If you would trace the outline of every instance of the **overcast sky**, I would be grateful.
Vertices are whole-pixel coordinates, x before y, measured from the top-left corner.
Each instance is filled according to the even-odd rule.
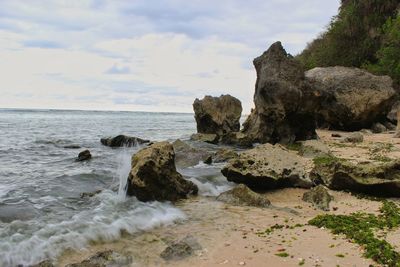
[[[339,0],[322,1],[318,0],[153,0],[35,0],[0,0],[0,108],[39,108],[161,111],[192,112],[193,99],[207,95],[231,94],[242,101],[244,112],[248,113],[253,104],[255,76],[252,60],[268,48],[273,42],[280,40],[289,53],[297,54],[322,31],[337,12]]]

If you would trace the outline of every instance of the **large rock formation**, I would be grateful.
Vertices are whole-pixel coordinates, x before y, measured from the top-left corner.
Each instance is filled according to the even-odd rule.
[[[307,164],[305,159],[279,145],[264,144],[242,153],[236,158],[229,161],[229,162],[222,170],[223,175],[227,177],[228,181],[245,184],[251,188],[259,190],[279,188],[282,187],[297,187],[310,188],[312,185],[307,173]]]
[[[137,152],[132,158],[132,168],[128,177],[127,194],[136,196],[140,201],[151,201],[155,200],[162,201],[166,200],[171,201],[175,201],[182,198],[186,198],[188,194],[197,194],[198,190],[197,186],[191,182],[183,178],[181,174],[176,171],[175,162],[175,155],[173,147],[169,142],[161,142],[160,143],[156,143]]]
[[[311,178],[315,184],[322,184],[333,190],[346,190],[378,196],[393,197],[400,197],[400,162],[399,160],[387,163],[375,163],[359,164],[355,165],[345,160],[332,157],[327,157],[325,158],[319,158],[315,159],[315,166],[311,173]]]
[[[244,124],[244,132],[253,142],[266,143],[291,143],[297,140],[304,140],[316,138],[314,112],[318,106],[320,94],[310,89],[305,80],[304,71],[299,63],[291,56],[286,53],[280,42],[276,42],[267,51],[253,61],[255,67],[257,72],[257,78],[254,98],[255,108]]]
[[[240,120],[242,109],[241,102],[237,99],[229,95],[222,95],[218,97],[205,96],[202,100],[196,99],[193,104],[195,114],[195,118],[197,123],[197,132],[204,134],[217,134],[219,137],[227,133],[239,131],[240,127]]]
[[[320,126],[329,127],[335,129],[351,131],[358,130],[365,128],[370,128],[374,122],[381,120],[385,120],[386,115],[392,107],[396,92],[392,86],[392,79],[388,76],[375,76],[364,70],[355,68],[339,67],[328,67],[326,68],[317,68],[310,70],[305,73],[306,78],[312,85],[315,91],[324,92],[324,97],[321,98],[321,106],[318,112],[317,120]]]

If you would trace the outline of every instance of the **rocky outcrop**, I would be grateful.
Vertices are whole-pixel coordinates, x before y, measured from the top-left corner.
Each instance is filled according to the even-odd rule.
[[[79,263],[69,264],[64,267],[101,267],[120,266],[118,267],[130,266],[132,263],[132,257],[130,256],[125,256],[115,252],[111,250],[109,250],[105,251],[99,252],[87,259]]]
[[[331,156],[332,154],[328,146],[321,141],[319,140],[308,140],[306,141],[302,141],[300,146],[299,155],[310,158],[326,156]]]
[[[355,165],[345,160],[332,157],[328,157],[326,158],[319,158],[315,159],[315,166],[311,173],[311,178],[315,184],[322,184],[333,190],[346,190],[378,196],[393,197],[400,197],[400,162],[399,160],[387,163],[373,163],[359,164]]]
[[[188,235],[186,237],[179,241],[173,242],[166,247],[162,252],[160,255],[160,257],[167,261],[174,261],[181,260],[188,257],[192,256],[196,250],[201,250],[202,248],[201,246],[193,236]]]
[[[78,154],[78,158],[75,160],[80,161],[85,161],[91,159],[92,156],[89,150],[85,150],[83,151]]]
[[[385,120],[386,115],[392,107],[396,93],[392,85],[392,79],[388,76],[376,76],[364,70],[355,68],[339,67],[329,67],[325,68],[317,68],[310,70],[305,73],[307,80],[311,83],[314,90],[325,94],[321,99],[321,105],[318,111],[317,121],[320,126],[328,127],[339,130],[354,131],[364,128],[370,128],[374,122]]]
[[[183,178],[181,174],[176,171],[175,162],[175,155],[173,147],[169,142],[159,142],[143,149],[136,153],[132,158],[132,168],[128,177],[127,190],[128,195],[136,196],[141,201],[151,201],[155,200],[160,201],[175,201],[186,197],[190,194],[197,194],[198,190],[197,186],[191,182]]]
[[[319,105],[319,100],[322,96],[319,92],[315,92],[307,83],[304,76],[304,71],[299,63],[291,56],[286,53],[280,42],[276,42],[267,51],[253,61],[255,67],[257,72],[257,78],[254,99],[255,107],[246,121],[243,126],[243,131],[253,142],[264,143],[291,143],[298,140],[306,140],[316,138],[314,113]]]
[[[310,190],[310,191],[304,193],[302,197],[303,201],[311,203],[317,208],[325,211],[329,211],[330,209],[329,207],[330,203],[333,199],[333,198],[325,187],[321,185],[318,185]]]
[[[212,157],[212,161],[215,163],[227,162],[225,161],[227,161],[238,157],[238,153],[230,149],[224,148],[222,148],[217,151],[216,151]]]
[[[185,168],[197,165],[200,162],[206,161],[205,160],[212,155],[208,152],[202,149],[193,147],[187,143],[184,142],[179,139],[178,139],[172,143],[174,149],[175,155],[175,163],[178,168]]]
[[[106,146],[113,147],[121,147],[125,146],[126,147],[130,147],[142,144],[149,143],[151,142],[148,140],[143,139],[135,137],[132,137],[123,135],[119,135],[115,137],[102,138],[101,141],[101,143]]]
[[[204,134],[217,134],[219,137],[227,133],[239,131],[240,127],[240,120],[242,109],[241,102],[237,99],[229,95],[222,95],[219,97],[205,96],[202,100],[196,99],[193,104],[193,108],[195,113],[195,117],[197,124],[197,132]]]
[[[244,184],[241,184],[236,187],[226,192],[220,194],[217,198],[217,200],[227,203],[231,205],[240,206],[251,206],[265,208],[270,206],[271,202],[267,198],[267,197],[261,194],[255,192],[250,189]]]
[[[223,175],[230,181],[237,183],[245,184],[251,188],[260,190],[287,187],[297,187],[310,188],[312,184],[306,171],[306,160],[303,158],[289,151],[280,145],[264,144],[240,154],[237,158],[230,161],[222,170]]]
[[[212,144],[216,144],[219,142],[219,138],[221,138],[216,134],[206,134],[199,133],[191,135],[190,139],[193,141],[205,142],[208,143]]]

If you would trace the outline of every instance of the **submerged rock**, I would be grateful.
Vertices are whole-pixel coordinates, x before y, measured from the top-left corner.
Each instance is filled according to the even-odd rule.
[[[115,137],[102,138],[101,141],[101,143],[106,146],[113,147],[124,147],[122,146],[130,147],[142,144],[149,143],[150,141],[136,137],[132,137],[123,135],[119,135]]]
[[[201,250],[202,248],[195,238],[190,235],[179,241],[171,243],[160,255],[163,259],[168,261],[175,260],[181,260],[188,257],[193,255],[196,250]]]
[[[208,143],[213,144],[217,144],[219,142],[219,138],[221,138],[216,134],[204,134],[199,133],[191,135],[190,139],[193,141],[205,142]]]
[[[115,252],[111,250],[109,250],[105,251],[99,252],[87,259],[79,263],[69,264],[64,267],[119,267],[130,266],[132,262],[132,257],[130,256],[125,256]]]
[[[193,108],[195,113],[195,117],[197,124],[197,132],[205,134],[216,134],[220,136],[230,132],[235,132],[239,131],[240,127],[240,120],[242,109],[241,102],[237,99],[229,95],[222,95],[218,97],[205,96],[202,100],[196,99],[193,104]]]
[[[325,96],[321,100],[321,105],[318,111],[318,124],[333,129],[351,131],[359,130],[363,128],[370,128],[374,122],[384,119],[393,104],[396,93],[393,87],[392,79],[388,76],[376,76],[364,70],[355,68],[341,67],[329,67],[325,68],[316,68],[308,71],[304,74],[316,91],[323,92]]]
[[[51,262],[53,261],[48,260],[44,260],[46,261],[43,261],[34,265],[30,265],[29,267],[52,267],[56,266]]]
[[[315,92],[308,84],[305,79],[304,71],[300,63],[291,56],[287,54],[280,42],[276,42],[265,52],[260,57],[256,58],[253,62],[257,72],[257,79],[254,97],[255,109],[253,109],[243,126],[243,131],[253,143],[291,143],[298,140],[305,140],[317,138],[315,119],[315,111],[319,105],[319,100],[322,96],[319,92]]]
[[[299,155],[306,157],[314,158],[315,157],[328,156],[332,155],[332,153],[327,145],[322,142],[323,141],[317,140],[309,140],[301,142],[300,150],[299,151]]]
[[[270,206],[271,202],[263,195],[255,192],[250,189],[244,184],[241,184],[236,187],[226,192],[220,194],[217,198],[217,200],[233,205],[242,206],[251,206],[265,208]]]
[[[306,172],[306,163],[305,159],[289,151],[280,145],[264,144],[242,153],[235,159],[229,161],[229,162],[222,170],[223,175],[230,181],[245,184],[251,188],[258,189],[270,189],[286,187],[297,187],[310,188],[312,184]]]
[[[93,192],[83,192],[80,194],[80,198],[89,198],[101,193],[103,191],[100,189],[98,190],[97,190]]]
[[[400,197],[400,160],[396,160],[388,163],[377,163],[353,164],[345,160],[332,157],[328,157],[324,158],[315,158],[315,166],[311,173],[311,178],[315,184],[322,184],[333,190],[346,190],[378,196],[395,197]]]
[[[80,152],[78,156],[77,161],[83,161],[91,159],[92,156],[89,150],[85,150],[81,152]]]
[[[330,209],[329,207],[330,203],[333,199],[333,198],[325,187],[321,185],[318,185],[310,190],[310,191],[304,193],[302,199],[307,202],[311,203],[316,207],[320,209],[325,211],[329,211]]]
[[[175,155],[173,147],[169,142],[159,142],[143,149],[136,153],[132,158],[132,168],[128,177],[127,190],[127,195],[136,196],[141,201],[151,201],[155,200],[160,201],[175,201],[187,197],[188,194],[197,194],[198,190],[197,186],[193,183],[183,178],[181,174],[177,172],[175,165]]]
[[[189,167],[194,166],[204,161],[209,157],[210,157],[211,153],[199,148],[196,148],[192,146],[187,143],[182,141],[178,139],[172,143],[173,146],[175,154],[175,163],[178,168],[185,168]]]
[[[253,145],[253,140],[243,132],[231,132],[221,136],[220,142],[223,144],[236,146],[246,148],[251,148]]]

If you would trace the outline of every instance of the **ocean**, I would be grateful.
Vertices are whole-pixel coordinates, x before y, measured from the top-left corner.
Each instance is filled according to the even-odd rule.
[[[126,197],[123,189],[130,169],[131,156],[141,147],[123,148],[112,148],[101,145],[100,138],[125,134],[155,141],[167,140],[172,142],[177,139],[188,140],[191,134],[197,130],[193,114],[132,112],[93,111],[37,110],[22,110],[0,109],[0,266],[30,265],[46,259],[55,259],[66,249],[84,249],[92,241],[108,242],[120,238],[122,231],[133,234],[187,220],[185,213],[170,203],[153,202],[145,203],[139,202],[133,197]],[[179,171],[199,186],[200,195],[215,196],[232,187],[220,173],[220,166],[200,164]],[[79,152],[88,148],[94,157],[89,161],[79,162],[75,160]],[[81,193],[97,191],[103,191],[91,198],[81,198]]]

